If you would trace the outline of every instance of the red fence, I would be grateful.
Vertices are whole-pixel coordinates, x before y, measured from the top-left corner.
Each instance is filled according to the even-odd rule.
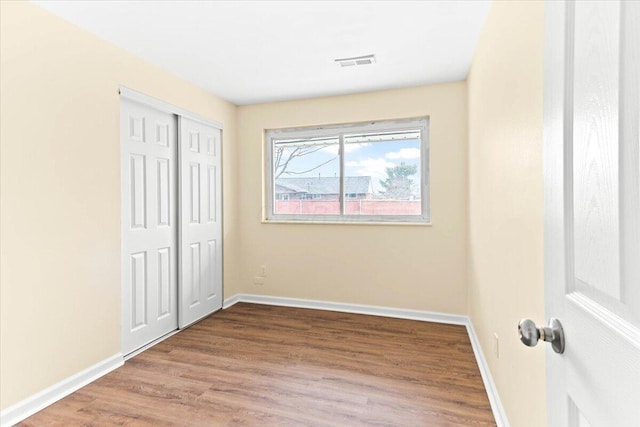
[[[421,201],[374,200],[347,200],[345,206],[346,214],[353,215],[420,215],[421,211]],[[277,200],[275,206],[275,213],[278,214],[340,214],[340,205],[338,201],[316,200]]]

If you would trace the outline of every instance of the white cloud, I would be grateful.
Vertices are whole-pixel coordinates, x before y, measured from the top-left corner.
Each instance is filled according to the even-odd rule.
[[[326,147],[322,148],[321,152],[322,151],[323,151],[333,155],[337,156],[339,151],[339,145],[337,144],[333,145],[330,145]]]
[[[368,146],[372,144],[369,143],[360,143],[356,144],[344,144],[345,153],[351,153]],[[334,155],[338,155],[339,145],[335,144],[326,147],[321,150]]]
[[[420,159],[420,150],[417,148],[403,148],[398,151],[392,152],[387,153],[385,157],[388,159]]]
[[[352,176],[372,176],[372,182],[374,187],[374,191],[378,191],[380,186],[378,181],[381,179],[385,179],[387,175],[385,169],[397,166],[393,163],[388,161],[384,158],[368,158],[356,161],[348,161],[344,163],[347,168],[347,175]]]

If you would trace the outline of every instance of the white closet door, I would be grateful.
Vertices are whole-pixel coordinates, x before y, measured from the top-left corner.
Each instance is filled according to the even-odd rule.
[[[181,117],[180,122],[180,163],[181,167],[180,178],[181,199],[180,206],[181,219],[180,240],[180,258],[181,274],[179,324],[182,328],[221,308],[222,304],[222,250],[221,193],[221,130]]]
[[[176,117],[130,101],[122,99],[121,106],[122,216],[122,306],[123,312],[122,335],[123,354],[127,354],[177,328],[177,223],[176,200],[177,131]]]

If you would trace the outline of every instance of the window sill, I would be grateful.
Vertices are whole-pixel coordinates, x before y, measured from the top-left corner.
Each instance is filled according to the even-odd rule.
[[[365,226],[369,225],[382,226],[409,226],[432,227],[432,222],[418,222],[380,221],[319,221],[297,220],[286,220],[278,219],[272,220],[264,219],[260,221],[263,224],[291,224],[314,225],[334,225],[341,226],[346,225]]]

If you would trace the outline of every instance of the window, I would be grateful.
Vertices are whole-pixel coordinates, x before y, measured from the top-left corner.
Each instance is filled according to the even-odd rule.
[[[353,222],[429,222],[429,173],[428,118],[374,122],[320,127],[268,130],[266,134],[267,153],[266,182],[267,208],[266,221]]]

